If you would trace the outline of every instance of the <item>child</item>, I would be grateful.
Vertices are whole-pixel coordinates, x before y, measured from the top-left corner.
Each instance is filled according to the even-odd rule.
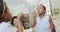
[[[17,18],[17,16],[14,16],[12,19],[11,23],[13,27],[16,31],[18,31],[17,27],[18,29],[17,25],[17,21],[15,21]],[[25,29],[23,27],[22,25],[22,29]],[[19,20],[19,22],[20,22],[20,21]]]

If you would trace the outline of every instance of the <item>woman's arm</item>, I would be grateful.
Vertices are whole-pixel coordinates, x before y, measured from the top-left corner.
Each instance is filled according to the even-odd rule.
[[[19,20],[18,25],[18,32],[23,32],[22,24]]]
[[[24,16],[23,13],[19,13],[17,17],[18,25],[18,32],[23,32],[22,24],[22,20]]]
[[[36,24],[36,13],[34,12],[33,11],[32,16],[31,27],[33,28]]]
[[[37,19],[33,18],[31,24],[32,29],[36,24],[36,20]]]
[[[50,15],[49,19],[50,25],[50,29],[53,29],[55,27],[52,19]]]

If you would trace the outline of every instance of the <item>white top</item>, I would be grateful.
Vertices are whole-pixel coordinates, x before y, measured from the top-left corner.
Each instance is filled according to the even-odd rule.
[[[48,29],[50,25],[49,22],[49,16],[47,16],[45,15],[42,19],[41,21],[41,18],[38,16],[36,19],[38,28],[37,26],[38,29],[38,32],[49,32],[49,29]]]
[[[16,32],[13,27],[9,24],[5,22],[1,22],[3,23],[0,23],[0,32]]]

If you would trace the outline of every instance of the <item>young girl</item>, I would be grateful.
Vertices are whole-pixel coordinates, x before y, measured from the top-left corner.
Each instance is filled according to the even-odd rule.
[[[14,29],[18,32],[18,30],[17,27],[18,29],[17,24],[17,20],[16,22],[17,16],[14,16],[12,19],[11,23]],[[23,27],[22,25],[22,29],[25,29]],[[20,22],[20,21],[19,20],[19,22]]]
[[[16,16],[15,15],[12,19],[11,24],[13,28],[17,31],[18,31],[17,26],[17,21],[13,21],[18,17]]]
[[[38,8],[38,14],[39,16],[36,17],[34,12],[33,14],[33,23],[32,21],[31,25],[33,28],[36,24],[37,25],[38,31],[39,32],[51,32],[51,31],[54,27],[54,26],[51,16],[47,15],[45,15],[46,11],[46,7],[42,5],[39,5]]]

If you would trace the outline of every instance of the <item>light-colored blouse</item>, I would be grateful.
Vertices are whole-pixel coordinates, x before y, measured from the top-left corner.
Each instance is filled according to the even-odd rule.
[[[0,32],[16,32],[14,28],[9,24],[5,22],[1,22],[3,23],[0,23]]]
[[[39,17],[36,17],[37,24],[38,28],[37,26],[38,29],[38,32],[49,32],[49,29],[48,29],[50,25],[49,22],[49,16],[45,15],[42,19],[38,16]]]

